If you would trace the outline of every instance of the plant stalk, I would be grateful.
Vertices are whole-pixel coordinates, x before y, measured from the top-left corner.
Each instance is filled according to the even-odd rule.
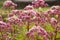
[[[57,32],[57,28],[56,26],[55,33],[54,40],[56,40],[57,33],[58,31]]]

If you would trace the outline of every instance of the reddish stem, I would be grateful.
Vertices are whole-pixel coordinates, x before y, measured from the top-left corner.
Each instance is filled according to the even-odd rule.
[[[56,40],[57,33],[58,31],[57,32],[57,28],[56,26],[55,33],[54,40]]]
[[[27,22],[27,31],[29,31],[29,22]]]
[[[60,13],[58,16],[58,22],[60,22]]]

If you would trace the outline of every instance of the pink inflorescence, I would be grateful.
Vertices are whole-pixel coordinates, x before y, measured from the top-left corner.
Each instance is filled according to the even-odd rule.
[[[31,10],[35,8],[31,5],[29,5],[24,8],[26,10]]]
[[[39,35],[43,37],[44,39],[45,40],[49,40],[47,36],[47,33],[42,27],[38,26],[34,26],[29,30],[30,31],[26,33],[27,36],[32,37],[32,36],[34,33],[35,32]]]
[[[58,23],[56,19],[55,18],[51,18],[50,22],[53,24],[57,23],[56,24]]]
[[[36,8],[37,7],[43,7],[48,6],[47,2],[46,4],[44,0],[36,0],[32,2],[32,6]]]
[[[2,21],[0,21],[0,31],[2,32],[6,32],[4,31],[9,32],[11,32],[12,28],[11,30],[11,25],[9,25],[9,24]]]
[[[12,9],[16,7],[18,5],[9,0],[8,0],[3,3],[3,7],[6,8],[10,7]]]
[[[24,23],[23,22],[22,19],[17,18],[19,17],[14,16],[12,17],[7,18],[7,23],[12,24],[16,24],[20,25]]]
[[[60,6],[53,6],[48,10],[46,12],[43,12],[38,9],[38,11],[33,8],[45,7],[45,6],[48,6],[48,4],[47,3],[46,4],[44,0],[35,0],[32,2],[32,4],[28,5],[24,8],[24,10],[11,10],[11,9],[14,9],[18,5],[14,3],[11,0],[8,0],[4,2],[3,6],[4,8],[9,8],[9,10],[8,10],[9,12],[5,12],[5,13],[9,13],[9,14],[7,14],[7,17],[5,18],[5,16],[2,16],[0,15],[0,33],[1,33],[1,38],[2,40],[6,40],[7,39],[7,40],[15,40],[15,37],[18,37],[18,35],[20,35],[20,32],[21,32],[22,37],[25,36],[25,38],[27,38],[28,40],[31,40],[32,39],[32,40],[38,40],[38,38],[42,37],[43,38],[43,40],[50,40],[54,38],[55,39],[53,36],[56,36],[57,34],[56,34],[58,30],[60,30],[60,25],[59,25],[59,22],[60,22]],[[49,26],[50,27],[50,26],[54,28],[53,32],[50,32],[51,30],[49,29],[49,30],[47,30],[46,26]],[[49,37],[52,36],[53,38]],[[10,10],[12,11],[10,12]],[[4,20],[6,20],[5,22]],[[34,27],[33,25],[35,25]],[[26,34],[24,34],[25,32]],[[12,8],[10,9],[10,8]],[[4,17],[2,18],[2,17]],[[3,19],[5,19],[3,20]],[[25,30],[25,29],[27,29]],[[33,26],[33,27],[32,26]],[[23,29],[23,30],[22,30]],[[46,30],[47,30],[47,31]],[[51,39],[50,38],[51,38]]]
[[[59,15],[60,13],[60,6],[52,6],[49,10],[45,12],[46,15],[50,14],[53,15],[57,15],[55,14]]]

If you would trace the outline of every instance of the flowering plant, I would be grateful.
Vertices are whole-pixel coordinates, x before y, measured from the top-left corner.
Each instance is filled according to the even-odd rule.
[[[11,10],[11,12],[5,12],[6,13],[5,21],[3,20],[3,16],[2,15],[0,15],[0,40],[57,40],[56,38],[57,38],[57,35],[59,34],[60,26],[59,24],[60,24],[60,6],[52,6],[50,9],[44,12],[44,11],[41,11],[41,10],[37,11],[35,10],[36,7],[40,7],[41,6],[43,7],[43,6],[47,6],[47,4],[43,0],[35,0],[32,4],[32,5],[29,5],[25,7],[24,10],[18,10],[16,9],[15,10],[13,9],[13,10]],[[4,8],[8,8],[8,7],[11,8],[13,5],[15,9],[15,6],[18,6],[11,1],[5,1],[3,5]],[[51,27],[49,28],[49,27]],[[51,28],[51,29],[50,29]],[[20,38],[20,39],[19,39]]]

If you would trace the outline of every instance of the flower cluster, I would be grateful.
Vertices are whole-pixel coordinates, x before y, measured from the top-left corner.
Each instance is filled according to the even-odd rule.
[[[1,40],[6,40],[7,36],[10,36],[6,34],[13,32],[13,30],[11,26],[11,25],[8,24],[8,23],[1,21],[0,22],[0,30],[1,36]]]
[[[11,24],[19,25],[20,26],[26,25],[27,29],[28,32],[27,33],[26,35],[30,37],[31,36],[34,37],[34,34],[36,32],[38,35],[41,35],[43,37],[44,40],[49,40],[49,38],[48,38],[48,33],[43,28],[45,28],[46,29],[46,27],[45,24],[47,22],[50,23],[51,25],[54,26],[58,28],[57,26],[59,25],[57,25],[58,24],[58,20],[55,19],[54,17],[53,18],[50,16],[51,15],[51,12],[50,12],[52,10],[50,9],[50,11],[46,11],[46,12],[37,12],[37,11],[35,11],[30,5],[25,8],[25,10],[12,10],[11,13],[8,15],[8,18],[7,18],[7,23],[9,23],[11,25]],[[30,29],[29,25],[30,26],[30,23],[32,23],[33,22],[33,25],[37,25],[33,27]],[[42,26],[41,28],[40,26]],[[13,28],[15,28],[14,26]],[[34,39],[32,38],[32,40]],[[16,27],[19,28],[19,27]],[[41,25],[39,26],[39,25]],[[16,31],[15,29],[14,29]],[[31,8],[30,8],[31,7]],[[56,26],[57,25],[57,26]]]
[[[9,0],[8,0],[3,3],[3,7],[6,8],[11,7],[9,8],[13,9],[18,5]]]
[[[36,33],[44,38],[44,40],[49,40],[47,37],[47,33],[42,27],[38,26],[34,26],[29,30],[30,31],[25,34],[30,37],[34,37],[34,32],[36,32]]]
[[[33,7],[36,7],[34,8],[39,7],[43,7],[48,6],[47,2],[46,4],[44,0],[36,0],[32,2]]]
[[[12,24],[16,24],[20,26],[23,24],[22,20],[20,19],[16,16],[12,16],[12,17],[7,18],[7,23]]]
[[[35,8],[31,5],[26,6],[24,9],[26,10],[30,10]]]
[[[58,14],[59,16],[60,12],[60,6],[52,6],[48,11],[47,10],[45,14],[48,15],[49,14],[54,15]]]
[[[33,8],[39,7],[43,7],[48,6],[47,2],[46,4],[44,0],[36,0],[32,2],[32,5],[29,5],[24,8],[24,10],[10,10],[11,12],[6,12],[7,14],[6,19],[5,17],[3,17],[7,20],[5,22],[3,18],[2,19],[3,16],[0,15],[0,31],[1,35],[0,33],[1,37],[0,35],[1,40],[17,40],[16,36],[19,37],[16,35],[21,35],[25,37],[26,40],[40,40],[37,38],[42,37],[43,39],[44,40],[53,40],[51,39],[56,40],[56,38],[57,34],[60,29],[60,24],[59,26],[60,22],[60,6],[52,6],[48,11],[44,12],[40,11],[41,10],[37,11]],[[8,0],[4,2],[3,6],[4,8],[8,8],[11,9],[9,8],[13,9],[18,5],[16,4],[11,1]],[[54,31],[47,30],[47,28],[45,27],[49,26],[50,27],[51,26],[53,30]],[[23,37],[22,39],[24,40]],[[8,10],[8,11],[9,11],[9,10]]]
[[[59,19],[60,15],[60,6],[52,6],[49,10],[44,13],[45,17],[49,18],[50,20],[51,17],[56,18],[59,22],[60,18]]]

